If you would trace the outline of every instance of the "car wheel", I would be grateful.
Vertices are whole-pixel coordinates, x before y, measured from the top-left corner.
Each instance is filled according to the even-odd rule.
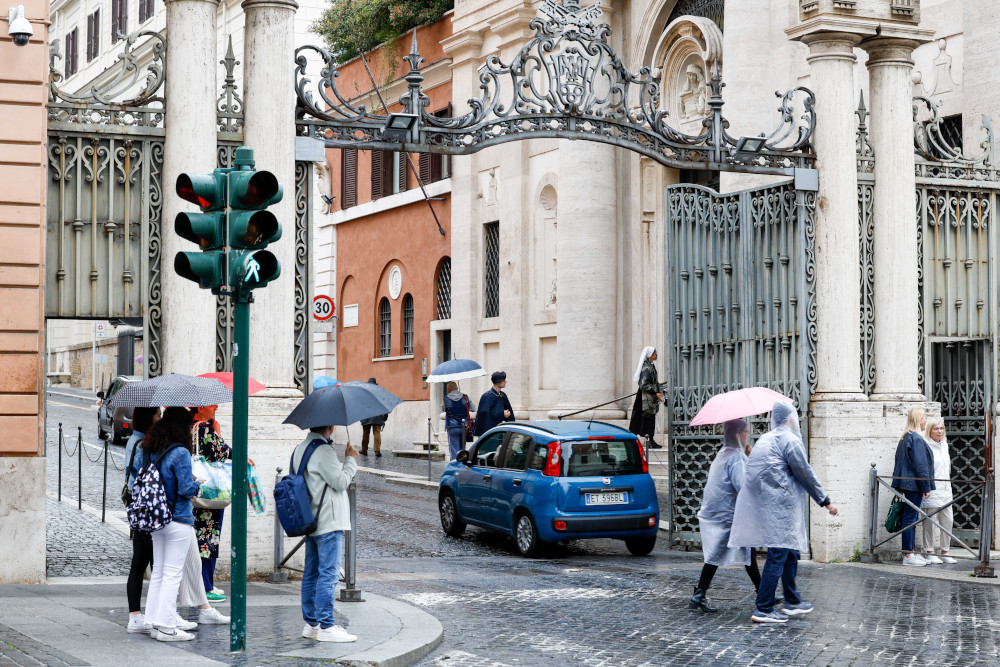
[[[542,542],[539,538],[535,524],[530,514],[526,512],[522,512],[516,517],[515,530],[515,540],[518,551],[524,557],[534,557],[538,555],[541,549]]]
[[[656,537],[652,537],[650,538],[631,538],[625,539],[626,546],[630,553],[635,556],[645,556],[651,553],[655,546],[656,542]]]
[[[460,519],[457,510],[457,505],[454,496],[451,492],[446,492],[441,494],[439,501],[439,509],[441,522],[443,530],[448,536],[455,537],[462,535],[466,528],[466,524]]]

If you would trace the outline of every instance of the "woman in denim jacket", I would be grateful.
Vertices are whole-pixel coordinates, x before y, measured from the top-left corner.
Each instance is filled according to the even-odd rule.
[[[895,458],[892,487],[902,492],[909,503],[919,508],[923,499],[927,497],[935,488],[934,477],[934,461],[932,452],[921,434],[926,424],[926,414],[923,408],[918,407],[909,410],[906,431],[898,443]],[[909,504],[904,504],[902,520],[904,526],[911,526],[902,532],[902,550],[904,554],[903,564],[910,566],[923,566],[927,564],[926,560],[918,554],[914,553],[916,528],[915,524],[918,518],[918,512]]]

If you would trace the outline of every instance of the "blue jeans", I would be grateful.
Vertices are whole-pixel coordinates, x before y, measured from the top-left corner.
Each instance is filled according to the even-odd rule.
[[[779,548],[768,548],[766,561],[761,576],[761,580],[756,601],[756,608],[759,613],[770,613],[774,611],[776,588],[779,578],[783,585],[784,596],[786,604],[798,605],[802,600],[795,588],[795,580],[799,555],[799,550]]]
[[[465,448],[465,439],[464,428],[460,426],[447,429],[450,452],[450,459],[455,460],[457,453]]]
[[[915,545],[916,525],[902,532],[902,549],[905,553],[914,551]],[[902,521],[904,527],[909,525],[917,521],[919,517],[918,511],[907,504],[904,504],[903,508]],[[919,491],[901,491],[907,500],[920,508],[923,498],[923,494]]]
[[[343,531],[336,531],[317,535],[307,535],[305,542],[305,563],[301,589],[301,602],[303,618],[310,626],[318,625],[324,629],[334,626],[334,591],[337,583],[343,545]]]

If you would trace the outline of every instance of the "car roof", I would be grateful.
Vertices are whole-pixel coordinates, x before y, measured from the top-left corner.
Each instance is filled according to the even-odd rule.
[[[585,420],[538,420],[540,421],[508,422],[503,424],[502,428],[516,428],[521,427],[542,431],[553,436],[554,439],[585,438],[595,436],[612,436],[618,438],[636,439],[635,435],[623,428],[605,422]]]
[[[121,379],[127,382],[131,382],[143,380],[141,376],[133,375],[120,375],[117,379]]]

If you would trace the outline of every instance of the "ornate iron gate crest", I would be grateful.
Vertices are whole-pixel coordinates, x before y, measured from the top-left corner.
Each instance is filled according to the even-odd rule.
[[[692,546],[700,543],[696,516],[709,466],[722,441],[717,426],[688,426],[699,408],[714,394],[749,386],[767,386],[794,399],[804,416],[815,379],[815,296],[814,221],[815,193],[797,190],[789,183],[723,195],[696,185],[679,185],[666,188],[668,379],[671,404],[668,410],[670,441],[670,543]]]

